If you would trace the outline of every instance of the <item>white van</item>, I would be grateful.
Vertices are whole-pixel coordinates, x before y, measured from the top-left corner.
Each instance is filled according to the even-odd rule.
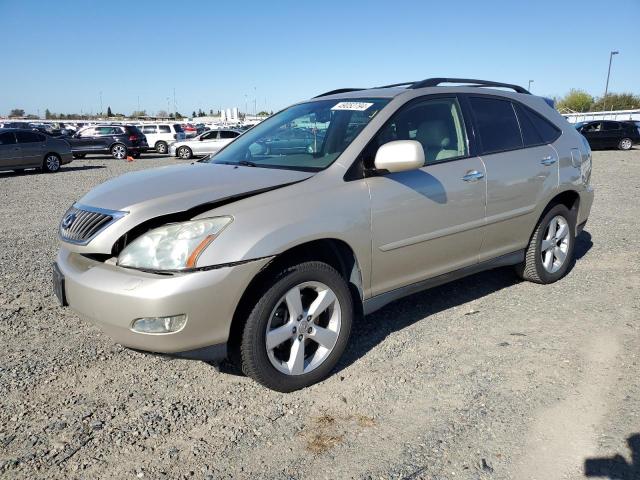
[[[149,124],[137,125],[138,127],[146,137],[150,149],[155,149],[156,152],[160,154],[166,154],[168,151],[168,145],[175,141],[180,141],[185,139],[185,134],[180,124],[159,123],[157,124]]]

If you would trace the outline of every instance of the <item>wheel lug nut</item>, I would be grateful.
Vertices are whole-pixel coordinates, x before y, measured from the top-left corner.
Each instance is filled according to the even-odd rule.
[[[295,334],[297,332],[297,328],[295,327],[293,327],[293,333]]]
[[[299,315],[297,319],[299,321],[301,321],[303,317],[302,315]]]
[[[298,340],[302,341],[303,340],[303,336],[301,333],[298,337]]]
[[[311,334],[312,333],[312,329],[310,326],[307,331],[307,333]]]
[[[307,321],[311,321],[312,320],[312,316],[307,316]]]

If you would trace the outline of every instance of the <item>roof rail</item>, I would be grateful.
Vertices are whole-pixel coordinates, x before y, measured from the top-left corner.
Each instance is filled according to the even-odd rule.
[[[473,79],[451,78],[429,78],[412,84],[409,88],[413,89],[438,86],[443,83],[459,83],[470,84],[470,86],[479,87],[500,87],[512,89],[518,93],[526,94],[530,94],[530,92],[522,87],[517,85],[491,81]]]
[[[389,88],[407,85],[412,85],[417,82],[414,81],[412,82],[405,82],[392,84],[376,87],[372,87],[375,89]]]
[[[330,95],[344,93],[354,91],[365,90],[362,88],[342,88],[323,93],[312,98],[317,98]]]

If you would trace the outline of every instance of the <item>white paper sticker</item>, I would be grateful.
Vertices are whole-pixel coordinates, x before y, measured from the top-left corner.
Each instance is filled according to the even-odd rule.
[[[361,102],[340,102],[330,109],[332,110],[343,110],[360,111],[364,111],[373,105],[373,103]]]

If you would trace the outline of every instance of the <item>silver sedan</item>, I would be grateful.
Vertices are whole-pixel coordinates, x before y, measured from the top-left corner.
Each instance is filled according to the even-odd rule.
[[[222,129],[220,130],[209,130],[194,138],[172,143],[169,146],[169,155],[184,159],[189,159],[194,156],[198,156],[216,153],[225,146],[239,136],[242,132],[231,129]]]

